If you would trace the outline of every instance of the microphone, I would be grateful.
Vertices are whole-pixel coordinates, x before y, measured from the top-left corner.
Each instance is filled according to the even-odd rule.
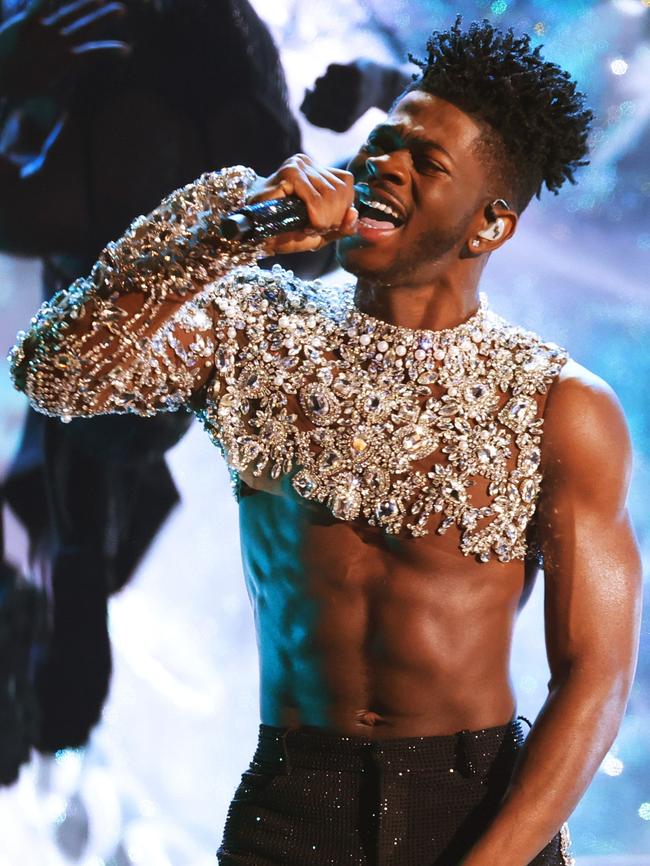
[[[220,225],[221,235],[229,240],[236,239],[256,240],[271,237],[284,232],[299,230],[309,225],[308,215],[306,206],[302,200],[296,196],[287,196],[282,198],[270,200],[244,206],[237,211],[221,218]]]

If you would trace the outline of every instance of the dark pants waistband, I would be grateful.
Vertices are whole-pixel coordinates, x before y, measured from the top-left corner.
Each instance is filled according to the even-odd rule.
[[[445,773],[458,770],[463,776],[483,776],[489,771],[498,773],[500,768],[509,775],[512,768],[513,754],[522,747],[525,737],[521,722],[516,718],[505,725],[473,731],[465,730],[453,734],[373,740],[369,740],[361,736],[345,736],[313,728],[288,728],[260,724],[258,742],[250,769],[277,774],[289,774],[294,767],[341,771],[364,772],[369,760],[387,772],[412,772],[425,771]]]

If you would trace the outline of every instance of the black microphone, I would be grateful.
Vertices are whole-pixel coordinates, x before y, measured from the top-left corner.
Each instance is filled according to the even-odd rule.
[[[308,213],[305,203],[299,198],[295,196],[287,196],[283,198],[274,199],[244,206],[237,211],[221,218],[220,229],[222,236],[229,240],[236,239],[256,240],[271,237],[284,232],[299,230],[309,225]]]

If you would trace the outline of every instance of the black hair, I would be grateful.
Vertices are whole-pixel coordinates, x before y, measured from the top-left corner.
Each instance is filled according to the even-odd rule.
[[[488,20],[472,23],[467,31],[461,32],[462,16],[458,15],[453,27],[444,32],[434,31],[427,42],[427,61],[419,60],[409,53],[409,59],[423,70],[404,91],[423,90],[451,103],[485,125],[481,141],[499,185],[494,194],[501,195],[504,184],[511,206],[520,213],[535,194],[538,199],[543,185],[556,194],[567,178],[573,184],[575,168],[589,164],[583,158],[588,152],[587,138],[593,113],[584,107],[585,95],[578,91],[568,72],[540,57],[541,44],[531,51],[529,35],[515,36],[511,27],[504,33],[494,28]]]

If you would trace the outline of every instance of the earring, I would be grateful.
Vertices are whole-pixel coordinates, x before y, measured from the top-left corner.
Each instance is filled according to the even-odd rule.
[[[478,247],[480,243],[481,242],[477,239],[473,239],[471,243],[472,246],[474,247]]]

